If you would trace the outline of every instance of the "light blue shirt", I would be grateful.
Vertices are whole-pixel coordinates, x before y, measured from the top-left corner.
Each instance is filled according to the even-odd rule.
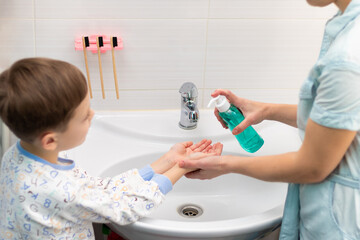
[[[300,89],[297,120],[300,136],[304,137],[306,125],[309,118],[313,121],[325,127],[357,131],[356,136],[348,149],[339,165],[328,179],[319,184],[290,184],[284,214],[283,224],[280,239],[323,239],[330,240],[349,239],[360,239],[360,99],[360,0],[352,0],[343,14],[339,13],[327,22],[319,57],[315,65],[311,70],[308,77]]]

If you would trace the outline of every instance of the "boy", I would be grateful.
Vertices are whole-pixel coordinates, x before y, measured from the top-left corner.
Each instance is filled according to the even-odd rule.
[[[85,171],[75,166],[73,161],[57,157],[59,152],[80,145],[85,139],[94,113],[90,106],[86,81],[79,69],[66,62],[42,58],[31,58],[18,61],[0,75],[0,116],[4,122],[20,140],[6,152],[1,162],[0,185],[0,239],[95,239],[91,222],[113,222],[119,224],[127,224],[135,221],[149,213],[164,200],[164,195],[171,190],[174,183],[192,169],[181,169],[176,162],[188,156],[193,152],[205,152],[210,155],[221,154],[222,144],[211,145],[211,140],[204,140],[195,145],[190,142],[176,144],[161,158],[141,170],[133,169],[112,178],[101,179],[88,176]]]

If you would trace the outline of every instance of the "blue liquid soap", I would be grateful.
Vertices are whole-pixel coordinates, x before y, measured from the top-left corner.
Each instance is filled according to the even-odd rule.
[[[215,101],[215,105],[219,111],[219,114],[231,131],[239,124],[244,120],[243,114],[233,105],[228,102],[224,96],[219,95],[219,96],[211,100],[208,107]],[[260,135],[256,132],[252,126],[249,126],[242,132],[236,135],[235,136],[240,145],[244,150],[248,152],[253,153],[259,150],[263,145],[264,141]]]

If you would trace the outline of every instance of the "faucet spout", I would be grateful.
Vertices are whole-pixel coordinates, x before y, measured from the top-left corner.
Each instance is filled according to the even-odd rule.
[[[196,128],[199,117],[199,111],[197,105],[198,90],[194,84],[190,82],[185,82],[181,87],[179,91],[181,95],[181,113],[179,125],[182,128],[188,130]]]

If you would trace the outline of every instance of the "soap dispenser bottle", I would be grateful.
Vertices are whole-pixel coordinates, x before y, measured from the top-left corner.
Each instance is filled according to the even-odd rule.
[[[231,131],[239,124],[244,120],[243,114],[233,105],[228,102],[225,96],[220,95],[210,100],[208,107],[211,107],[215,101],[215,106],[219,111],[219,115],[224,121],[230,129]],[[260,149],[264,143],[264,141],[260,135],[256,132],[252,126],[249,126],[242,132],[236,135],[235,136],[242,148],[248,152],[253,153]]]

